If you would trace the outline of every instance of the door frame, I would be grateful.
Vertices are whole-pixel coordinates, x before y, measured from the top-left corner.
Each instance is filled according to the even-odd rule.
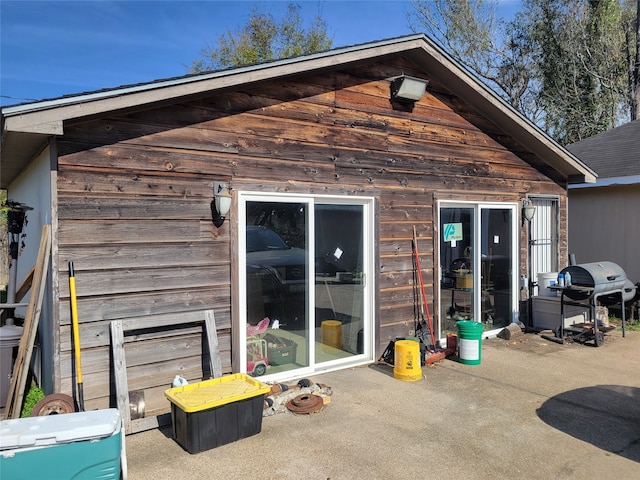
[[[536,213],[527,226],[527,252],[529,297],[539,294],[537,278],[537,273],[549,273],[558,271],[560,255],[559,249],[560,229],[560,217],[559,213],[560,203],[559,197],[554,195],[530,195],[526,198],[536,207]],[[545,247],[543,253],[534,253],[534,247]],[[549,246],[535,243],[545,240],[549,242]],[[541,238],[545,234],[550,238]]]
[[[363,206],[363,266],[365,282],[363,305],[363,353],[354,355],[347,358],[319,363],[315,363],[315,349],[316,341],[315,328],[308,328],[307,337],[308,366],[260,377],[264,381],[285,381],[292,378],[370,363],[374,360],[376,324],[375,299],[376,278],[375,265],[375,201],[374,197],[306,194],[300,193],[270,193],[250,191],[237,191],[237,279],[236,283],[238,312],[236,318],[237,332],[232,333],[237,342],[232,341],[233,345],[238,345],[238,355],[233,357],[238,359],[237,371],[246,372],[246,338],[247,312],[246,267],[246,206],[248,201],[266,202],[303,203],[309,205],[307,232],[308,240],[315,240],[315,204],[358,205]],[[307,315],[310,322],[315,325],[315,297],[309,293],[308,298]],[[314,267],[315,249],[315,241],[309,241],[309,266]],[[308,285],[315,285],[314,268],[308,268],[307,273]]]
[[[518,226],[519,218],[518,214],[519,202],[491,202],[479,200],[475,201],[447,199],[437,201],[437,214],[436,219],[438,236],[433,240],[438,243],[434,246],[438,256],[436,264],[445,267],[442,263],[442,252],[440,247],[442,231],[441,226],[441,208],[464,208],[473,210],[473,222],[474,226],[472,247],[474,252],[481,252],[482,218],[482,209],[507,209],[511,211],[511,270],[512,274],[511,291],[511,323],[518,321],[518,310],[519,300],[518,296],[519,278],[519,235]],[[481,316],[482,293],[481,288],[481,255],[474,255],[473,260],[473,317],[476,322]],[[442,294],[441,289],[443,272],[443,268],[438,268],[437,281],[437,292],[436,297],[438,301],[438,335],[441,343],[445,340],[443,326],[444,322],[441,317],[442,307]],[[495,336],[503,327],[483,332],[483,338]]]

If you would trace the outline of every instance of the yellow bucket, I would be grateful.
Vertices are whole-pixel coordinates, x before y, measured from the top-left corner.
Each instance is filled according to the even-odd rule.
[[[321,322],[321,332],[322,344],[328,346],[333,347],[338,349],[342,349],[342,322],[335,320],[326,320]]]
[[[420,357],[420,345],[418,341],[410,340],[396,340],[394,348],[394,378],[405,381],[417,381],[422,379],[422,371]]]

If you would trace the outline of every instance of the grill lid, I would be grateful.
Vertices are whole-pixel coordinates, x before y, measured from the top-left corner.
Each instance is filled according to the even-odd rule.
[[[625,303],[632,302],[636,295],[637,291],[637,287],[627,278],[622,294],[622,299]],[[605,295],[598,297],[599,303],[606,306],[615,305],[620,303],[620,298],[617,293],[610,295]]]
[[[576,265],[571,265],[563,269],[560,273],[570,273],[572,285],[592,289],[594,290],[590,292],[566,290],[565,294],[571,298],[578,300],[592,297],[623,290],[627,279],[625,272],[620,266],[612,262],[606,261],[588,263]]]

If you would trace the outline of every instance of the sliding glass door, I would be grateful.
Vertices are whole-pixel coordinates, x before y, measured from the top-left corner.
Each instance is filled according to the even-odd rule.
[[[240,210],[245,222],[240,228],[240,285],[243,320],[241,339],[245,346],[243,364],[251,375],[279,378],[306,373],[371,359],[373,346],[372,284],[370,272],[373,258],[371,221],[372,201],[368,199],[254,195],[240,194]]]
[[[475,207],[462,206],[458,207],[446,207],[440,208],[440,229],[441,233],[440,248],[441,279],[440,286],[440,323],[446,332],[455,332],[457,320],[474,318],[474,252],[474,246],[476,242],[475,215]]]
[[[515,215],[516,204],[453,204],[443,203],[440,207],[440,316],[443,333],[456,331],[456,322],[460,320],[471,320],[483,323],[486,331],[497,330],[516,320],[517,301],[517,256]]]
[[[308,349],[302,348],[309,342],[309,312],[312,306],[308,293],[312,282],[310,274],[312,270],[309,259],[313,257],[308,203],[304,201],[274,202],[263,201],[248,201],[246,205],[245,248],[246,328],[247,372],[260,377],[277,366],[281,369],[301,368],[310,366]],[[279,352],[279,359],[274,358],[275,352]]]
[[[495,206],[489,207],[481,206],[480,210],[481,220],[480,249],[481,253],[480,264],[480,287],[479,291],[480,299],[479,318],[485,325],[485,330],[502,329],[515,320],[517,293],[515,289],[517,274],[514,234],[514,228],[515,208],[503,208]]]
[[[365,271],[364,205],[316,204],[314,209],[316,226],[315,241],[315,313],[316,345],[320,346],[315,351],[315,363],[328,362],[364,353],[364,335],[365,329],[364,312],[366,293],[367,275]]]

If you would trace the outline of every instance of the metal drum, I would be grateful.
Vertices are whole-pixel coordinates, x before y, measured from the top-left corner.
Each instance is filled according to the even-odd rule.
[[[631,282],[628,278],[622,292],[622,299],[624,303],[632,302],[635,298],[637,294],[637,287]],[[617,294],[607,295],[606,294],[598,297],[598,301],[603,305],[607,306],[617,304],[620,302],[619,296]]]
[[[571,265],[563,269],[560,273],[565,274],[570,273],[572,286],[579,287],[584,287],[577,289],[566,289],[565,295],[574,300],[582,300],[599,297],[603,295],[624,291],[627,280],[626,274],[620,266],[612,262],[606,261],[588,263],[576,265]]]

